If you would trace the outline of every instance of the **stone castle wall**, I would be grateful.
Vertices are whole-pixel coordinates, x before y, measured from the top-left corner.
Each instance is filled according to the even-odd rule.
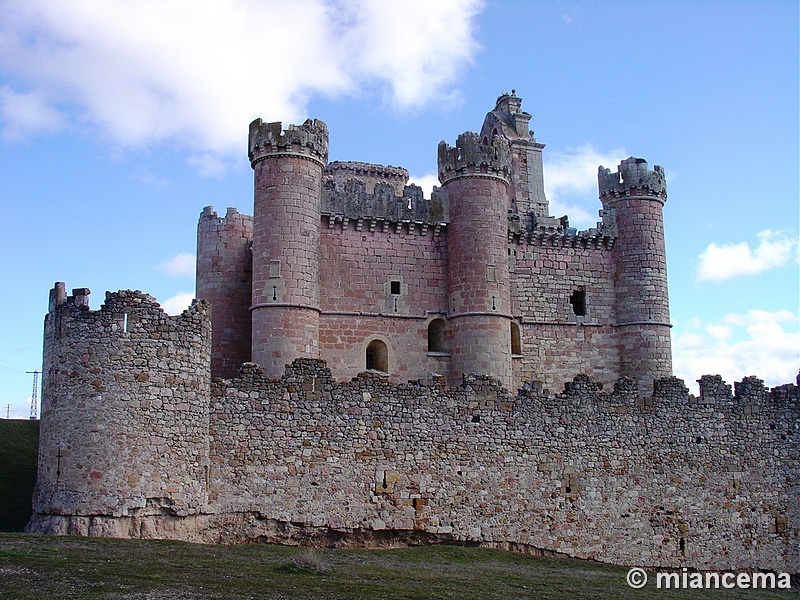
[[[284,365],[297,357],[325,359],[338,380],[365,369],[385,371],[394,383],[443,373],[455,385],[466,372],[498,377],[510,390],[533,378],[553,390],[580,371],[608,387],[622,375],[634,377],[645,394],[654,378],[671,374],[671,346],[662,215],[667,190],[663,169],[636,158],[624,159],[616,172],[601,167],[598,178],[602,223],[579,233],[565,217],[550,217],[544,190],[541,145],[530,130],[531,115],[521,111],[521,98],[502,93],[479,133],[464,132],[452,146],[443,141],[438,145],[437,168],[441,184],[427,200],[418,186],[410,185],[404,168],[356,162],[328,162],[328,127],[320,120],[308,120],[300,126],[255,120],[250,126],[249,155],[256,179],[253,218],[230,211],[222,220],[209,208],[203,211],[198,228],[197,294],[213,306],[212,376],[233,377],[242,362],[255,361],[272,377],[280,377]]]
[[[212,383],[205,432],[186,425],[173,428],[163,446],[153,446],[153,420],[141,420],[144,414],[155,416],[153,401],[161,397],[158,420],[192,406],[179,393],[163,398],[161,388],[141,389],[136,407],[129,400],[113,411],[96,394],[91,380],[69,388],[70,405],[43,414],[43,456],[32,531],[139,537],[167,537],[209,542],[261,541],[320,544],[455,542],[554,552],[613,563],[663,567],[800,571],[798,490],[800,455],[798,390],[793,384],[769,391],[754,377],[737,384],[735,394],[716,376],[700,380],[701,398],[691,396],[675,377],[657,380],[652,398],[642,399],[633,380],[623,379],[604,394],[590,378],[578,376],[558,395],[530,383],[512,397],[491,377],[466,376],[463,386],[451,387],[439,379],[396,385],[367,372],[346,383],[336,383],[322,360],[297,359],[280,380],[267,379],[256,365],[245,365],[239,378]],[[55,483],[50,451],[56,440],[83,442],[80,470],[74,458],[61,464],[61,477]],[[75,428],[87,409],[104,420],[106,435],[90,437]],[[159,510],[143,511],[151,494],[163,499]],[[91,477],[94,471],[103,472],[103,494]],[[128,474],[141,477],[133,485]]]
[[[515,252],[513,288],[515,301],[514,313],[522,328],[521,355],[514,359],[515,374],[514,381],[517,388],[525,381],[542,381],[548,389],[557,390],[577,373],[587,374],[610,390],[618,376],[619,364],[616,333],[612,325],[615,321],[614,269],[611,251],[603,245],[565,245],[572,240],[561,235],[541,243],[526,243],[513,246]]]
[[[430,321],[446,312],[447,276],[447,245],[445,232],[429,228],[424,232],[419,228],[400,223],[372,229],[365,223],[332,223],[323,221],[321,236],[320,293],[320,356],[326,360],[336,379],[348,378],[365,368],[365,347],[373,338],[386,342],[389,353],[389,371],[398,383],[419,373],[446,372],[438,362],[447,357],[429,356],[427,349],[427,327]]]

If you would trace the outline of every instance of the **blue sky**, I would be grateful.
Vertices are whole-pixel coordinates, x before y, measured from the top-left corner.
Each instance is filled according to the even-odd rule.
[[[0,0],[0,265],[0,417],[28,417],[32,380],[27,371],[41,368],[42,323],[53,282],[92,289],[91,308],[99,308],[106,290],[142,289],[174,312],[192,295],[196,221],[204,205],[252,212],[252,173],[246,157],[248,124],[253,118],[290,123],[314,116],[329,124],[331,160],[355,160],[403,166],[421,183],[432,183],[438,142],[478,128],[500,92],[516,89],[544,151],[546,189],[553,215],[569,214],[572,224],[585,229],[597,220],[596,166],[613,167],[630,154],[666,167],[669,197],[665,212],[675,371],[691,388],[702,373],[722,374],[728,383],[756,374],[771,386],[794,381],[800,362],[798,323],[798,6],[794,0],[657,2],[527,1],[260,1],[66,0],[62,2]]]

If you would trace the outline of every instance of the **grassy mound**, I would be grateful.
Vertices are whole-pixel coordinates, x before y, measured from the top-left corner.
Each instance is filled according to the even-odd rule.
[[[39,421],[23,420],[0,420],[0,532],[21,532],[32,514],[31,499],[37,473],[37,460],[39,429]]]

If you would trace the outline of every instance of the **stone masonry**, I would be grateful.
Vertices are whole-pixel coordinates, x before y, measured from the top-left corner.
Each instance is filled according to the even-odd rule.
[[[255,120],[250,129],[250,157],[255,173],[254,217],[229,209],[223,218],[207,206],[198,222],[198,297],[181,316],[168,317],[153,298],[135,290],[109,293],[99,310],[89,309],[89,289],[54,285],[45,324],[39,471],[30,532],[175,539],[219,543],[262,541],[294,544],[379,546],[426,543],[462,543],[580,557],[627,565],[800,573],[800,395],[794,383],[768,390],[755,376],[730,386],[716,376],[701,377],[699,398],[672,376],[662,208],[667,196],[663,169],[631,157],[612,170],[599,168],[600,223],[585,232],[571,228],[567,217],[550,217],[543,188],[542,145],[535,141],[519,97],[503,94],[477,134],[468,132],[438,149],[440,186],[426,199],[404,169],[357,162],[327,162],[328,129],[320,120],[289,127]]]
[[[600,167],[598,177],[602,219],[595,228],[577,232],[566,217],[551,217],[544,191],[543,148],[529,129],[531,115],[521,110],[521,99],[513,93],[501,95],[478,133],[467,132],[437,148],[440,186],[426,199],[403,168],[356,162],[328,162],[328,129],[319,119],[288,127],[256,120],[250,126],[249,155],[255,176],[253,221],[231,208],[223,219],[207,206],[198,225],[197,295],[213,304],[212,374],[227,378],[235,376],[241,363],[255,361],[269,377],[281,377],[284,365],[299,357],[324,359],[338,380],[363,370],[383,371],[395,383],[439,373],[456,386],[465,372],[495,376],[509,389],[518,389],[526,380],[539,380],[554,390],[580,372],[610,387],[621,375],[635,378],[646,395],[654,378],[671,374],[670,326],[662,211],[667,195],[663,169],[633,157],[622,162],[616,172]]]

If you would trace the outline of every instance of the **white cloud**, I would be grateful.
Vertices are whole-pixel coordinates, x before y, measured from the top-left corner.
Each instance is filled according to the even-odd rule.
[[[160,303],[165,312],[170,315],[178,315],[188,308],[195,297],[194,292],[179,292],[178,294]]]
[[[195,0],[191,1],[127,0],[28,0],[0,3],[0,66],[28,87],[28,104],[40,110],[20,109],[21,92],[6,88],[3,99],[3,126],[7,136],[40,130],[47,123],[58,123],[56,105],[70,111],[74,121],[91,124],[117,145],[143,145],[176,140],[189,149],[197,166],[217,172],[220,166],[208,157],[225,158],[240,153],[248,122],[257,116],[286,123],[304,119],[307,102],[314,95],[369,94],[378,89],[390,106],[407,111],[455,95],[453,86],[478,49],[474,36],[475,18],[483,6],[482,0],[456,0],[387,2],[383,0]]]
[[[602,206],[598,198],[597,179],[598,167],[602,165],[615,170],[622,159],[629,155],[624,149],[618,148],[602,152],[587,143],[580,147],[558,152],[544,153],[544,175],[545,191],[550,207],[550,214],[554,216],[569,215],[570,225],[582,229],[594,226],[599,221],[598,212]]]
[[[705,374],[720,375],[729,385],[742,380],[745,376],[754,375],[764,380],[769,387],[794,382],[800,366],[800,334],[797,330],[800,319],[791,310],[767,311],[754,309],[742,314],[727,314],[719,322],[705,325],[693,319],[685,329],[675,327],[673,343],[673,371],[697,394],[696,380]]]
[[[440,185],[437,174],[433,173],[430,173],[420,176],[409,175],[409,184],[414,184],[420,186],[423,190],[425,198],[430,198],[434,186],[438,186]]]
[[[158,270],[169,275],[179,277],[195,277],[196,258],[194,254],[184,252],[177,255],[165,262],[156,266]]]
[[[784,266],[793,259],[797,259],[798,242],[796,238],[789,238],[782,232],[774,232],[770,230],[764,230],[757,234],[759,245],[754,249],[746,242],[718,245],[712,242],[699,257],[699,264],[696,278],[697,282],[712,281],[721,281],[744,275],[750,275],[760,273],[767,270]]]
[[[0,117],[5,124],[2,134],[6,140],[21,140],[35,134],[44,133],[50,133],[63,129],[66,124],[65,116],[49,104],[41,90],[25,93],[19,93],[4,85],[0,90]]]

